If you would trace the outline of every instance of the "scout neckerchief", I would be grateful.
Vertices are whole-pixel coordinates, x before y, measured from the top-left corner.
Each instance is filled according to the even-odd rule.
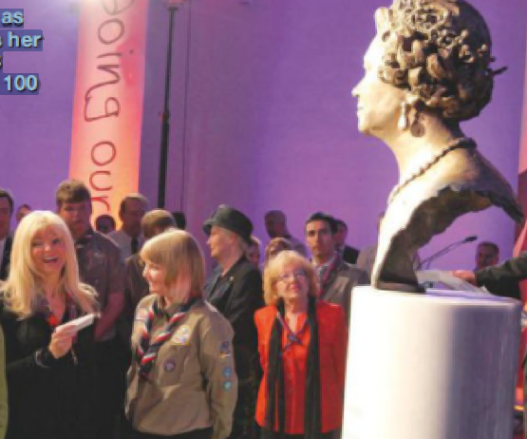
[[[335,252],[333,259],[327,267],[322,267],[322,272],[319,278],[319,296],[322,300],[326,294],[329,287],[333,282],[336,276],[341,262],[341,258],[339,254]]]
[[[277,317],[281,325],[283,330],[285,330],[286,334],[287,342],[283,349],[284,354],[289,348],[295,344],[303,345],[301,338],[306,330],[308,321],[306,319],[302,327],[296,332],[293,331],[278,311]]]
[[[180,305],[170,318],[168,322],[158,335],[151,339],[151,333],[153,324],[155,317],[163,316],[165,312],[159,308],[158,299],[154,300],[148,311],[147,318],[144,324],[144,328],[142,332],[141,337],[136,350],[136,360],[139,366],[140,375],[146,379],[155,362],[160,348],[172,335],[178,322],[184,317],[189,309],[199,298],[195,297],[185,304]]]

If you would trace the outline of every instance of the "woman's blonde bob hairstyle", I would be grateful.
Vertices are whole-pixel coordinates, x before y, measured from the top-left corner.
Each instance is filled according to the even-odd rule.
[[[284,250],[271,259],[266,266],[264,273],[264,298],[267,305],[275,305],[279,298],[277,287],[277,283],[280,277],[284,272],[287,265],[295,265],[304,270],[308,284],[308,296],[318,297],[318,283],[316,274],[314,268],[308,260],[297,252],[293,250]]]
[[[65,263],[61,273],[58,289],[60,293],[70,297],[83,312],[88,313],[95,312],[97,307],[96,294],[93,288],[80,282],[78,266],[74,244],[69,229],[63,220],[57,215],[49,211],[33,211],[23,218],[16,231],[13,243],[10,269],[8,279],[2,286],[6,307],[21,318],[25,318],[35,313],[38,308],[40,300],[44,295],[41,285],[43,280],[42,275],[36,268],[31,252],[35,236],[39,233],[49,230],[56,234],[65,246]]]
[[[179,276],[188,276],[190,280],[190,297],[202,297],[205,278],[205,267],[203,254],[198,244],[191,234],[182,230],[169,229],[156,236],[146,242],[140,252],[140,257],[147,263],[149,262],[160,266],[166,269],[165,285],[170,286],[178,281]]]

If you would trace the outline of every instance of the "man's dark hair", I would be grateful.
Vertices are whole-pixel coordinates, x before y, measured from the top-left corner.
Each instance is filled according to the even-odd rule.
[[[309,216],[305,222],[305,226],[306,226],[310,223],[316,221],[323,221],[327,223],[330,229],[332,235],[336,234],[337,232],[337,221],[331,216],[323,212],[318,211],[314,213]]]
[[[98,216],[95,221],[97,231],[99,228],[99,222],[105,220],[109,220],[115,230],[116,226],[116,224],[115,220],[111,215],[107,214],[102,214]]]
[[[59,211],[64,203],[80,203],[86,201],[91,201],[91,195],[89,189],[85,185],[85,184],[77,180],[66,180],[61,183],[58,187],[56,193],[56,204]]]
[[[138,201],[142,203],[147,207],[149,203],[147,198],[143,195],[139,193],[132,193],[127,195],[126,195],[121,202],[119,211],[120,213],[124,213],[126,209],[126,202],[129,200],[133,200]]]
[[[32,209],[30,205],[26,204],[23,204],[18,207],[17,211],[18,213],[21,209],[25,208],[30,210]]]
[[[339,219],[335,219],[336,224],[337,226],[341,225],[342,226],[347,230],[348,230],[348,226],[347,225],[343,220]]]
[[[10,207],[10,212],[12,215],[14,208],[14,200],[12,195],[8,190],[2,189],[0,187],[0,198],[6,198]]]
[[[162,232],[170,228],[176,228],[177,224],[173,216],[170,212],[162,209],[155,209],[146,213],[143,217],[141,221],[141,226],[143,234],[145,238],[149,239],[153,237],[157,234]]]
[[[483,242],[478,243],[478,247],[483,246],[491,248],[492,250],[495,254],[499,254],[500,250],[499,251],[499,247],[496,243],[489,241],[481,241]]]
[[[178,228],[182,230],[185,230],[187,225],[186,218],[184,212],[180,211],[173,211],[172,214]]]

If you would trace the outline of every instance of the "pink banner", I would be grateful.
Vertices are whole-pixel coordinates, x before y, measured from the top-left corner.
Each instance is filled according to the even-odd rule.
[[[70,177],[83,181],[91,190],[94,214],[93,218],[108,212],[118,220],[119,203],[127,193],[138,191],[145,63],[146,22],[148,9],[148,0],[91,0],[80,2],[79,28],[71,158],[70,165]]]

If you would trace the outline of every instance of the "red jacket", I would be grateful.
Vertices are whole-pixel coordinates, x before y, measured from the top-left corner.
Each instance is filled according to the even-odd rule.
[[[343,310],[340,306],[319,301],[317,305],[317,314],[319,329],[320,376],[321,394],[321,426],[322,432],[329,432],[340,428],[342,424],[344,388],[347,342],[348,334]],[[285,410],[285,434],[304,434],[304,408],[306,373],[307,373],[306,362],[310,336],[309,326],[301,336],[302,344],[294,344],[284,352]],[[268,355],[271,332],[277,313],[277,308],[273,306],[268,306],[255,312],[255,321],[258,333],[258,345],[260,358],[263,371],[263,378],[260,385],[256,409],[256,421],[261,426],[265,427]],[[302,327],[307,316],[301,316],[298,321],[296,330]],[[287,343],[287,331],[283,331],[282,347]],[[278,431],[278,416],[276,416],[275,430]]]

